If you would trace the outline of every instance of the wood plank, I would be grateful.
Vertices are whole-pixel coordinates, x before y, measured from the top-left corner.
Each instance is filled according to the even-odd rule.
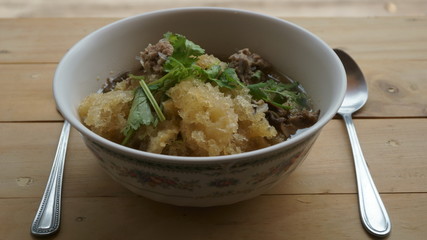
[[[53,98],[52,87],[52,82],[54,71],[57,65],[53,64],[8,64],[6,65],[0,65],[0,80],[2,87],[2,94],[1,92],[2,101],[0,101],[0,121],[46,121],[61,120],[62,118],[60,114],[56,111],[56,106]]]
[[[371,239],[364,230],[360,223],[355,194],[344,195],[326,194],[328,195],[298,195],[264,196],[240,203],[228,206],[205,208],[196,208],[176,207],[153,202],[143,198],[133,197],[66,198],[63,202],[60,234],[48,239],[172,239],[207,239],[211,240],[220,239],[272,239]],[[392,219],[393,229],[389,239],[424,239],[427,234],[427,215],[422,213],[427,212],[427,193],[420,194],[387,194],[382,197]],[[9,199],[0,199],[0,221],[4,224],[0,225],[1,239],[32,239],[29,233],[29,228],[40,199],[36,198],[11,198]]]
[[[341,47],[351,52],[357,59],[386,60],[392,61],[399,60],[426,61],[426,55],[427,47],[425,43],[427,36],[425,29],[427,24],[427,17],[373,18],[296,18],[286,17],[285,19],[305,27],[320,37],[332,47]],[[0,19],[0,32],[9,33],[0,35],[1,48],[0,63],[45,62],[58,62],[65,52],[69,48],[80,39],[89,33],[101,27],[118,19],[114,18],[79,18],[75,19],[57,18],[38,18],[36,19]],[[399,29],[400,33],[396,35],[396,29]],[[363,54],[363,59],[359,56]]]
[[[358,214],[354,169],[347,134],[342,120],[334,119],[326,126],[305,162],[288,178],[260,197],[230,206],[210,208],[183,208],[157,203],[135,195],[114,182],[105,174],[76,131],[72,131],[65,170],[62,227],[60,234],[47,239],[136,239],[143,237],[151,239],[212,239],[370,239],[361,226]],[[397,18],[340,19],[332,18],[290,18],[318,35],[333,47],[340,47],[348,51],[359,62],[367,77],[371,94],[366,107],[357,114],[356,127],[370,170],[392,219],[393,229],[389,239],[424,239],[427,234],[427,175],[425,137],[427,130],[426,84],[427,70],[427,17],[422,17]],[[69,47],[86,34],[115,19],[52,19],[0,19],[0,32],[11,33],[0,35],[0,80],[2,85],[0,109],[0,206],[0,239],[32,239],[29,228],[45,186],[55,151],[61,127],[61,117],[55,110],[50,84],[56,64]]]
[[[355,116],[362,117],[427,117],[427,111],[427,49],[427,31],[423,31],[427,25],[427,18],[355,19],[314,19],[294,18],[295,22],[316,33],[333,47],[339,47],[348,51],[359,63],[368,81],[370,92],[370,97],[367,105]],[[0,80],[7,90],[2,92],[3,101],[0,105],[0,109],[4,114],[0,116],[0,121],[48,121],[62,119],[53,108],[54,104],[51,94],[50,83],[54,70],[54,66],[70,46],[80,38],[99,27],[114,20],[112,19],[48,19],[38,19],[34,20],[22,19],[15,21],[4,19],[0,21],[0,30],[11,34],[0,36],[0,41],[5,43],[0,51]],[[31,92],[35,107],[30,106],[27,96],[21,95],[21,88],[29,91],[34,87],[42,91]],[[39,63],[52,62],[44,67],[25,64],[26,62]],[[401,34],[394,34],[396,28],[401,29],[405,32]],[[61,33],[62,28],[67,28],[67,34]],[[57,39],[54,44],[50,43],[49,39]],[[346,34],[342,34],[343,29],[347,29]]]
[[[204,0],[183,0],[179,1],[167,0],[146,0],[142,2],[137,0],[123,0],[119,2],[112,0],[96,1],[74,0],[64,0],[59,2],[54,0],[35,1],[15,0],[13,2],[2,0],[3,4],[0,5],[0,15],[6,17],[122,17],[137,14],[143,12],[175,7],[206,6],[237,8],[265,13],[277,16],[301,16],[305,17],[326,16],[349,16],[353,17],[380,16],[394,16],[425,15],[425,10],[427,6],[427,2],[420,0],[396,0],[388,2],[384,1],[334,0],[302,0],[298,1],[286,0],[224,0],[220,1]]]
[[[371,60],[376,61],[386,61],[405,60],[414,62],[418,62],[426,61],[426,55],[427,47],[424,43],[427,38],[427,32],[425,31],[427,24],[427,17],[400,17],[380,18],[319,18],[314,20],[313,18],[284,18],[287,20],[294,22],[316,34],[333,48],[341,48],[351,53],[359,61]],[[395,34],[398,28],[399,34]]]
[[[67,50],[87,34],[117,19],[94,18],[88,19],[77,19],[79,20],[60,18],[53,19],[0,19],[0,32],[5,33],[0,35],[0,41],[2,44],[0,47],[0,63],[58,63]]]
[[[0,169],[0,182],[2,186],[0,197],[9,197],[18,196],[22,197],[37,196],[42,196],[54,157],[62,124],[60,123],[0,123],[0,158],[2,162],[2,166]],[[98,164],[96,159],[86,147],[77,131],[73,129],[71,133],[65,168],[64,181],[64,196],[89,196],[94,194],[98,196],[111,196],[130,195],[131,193],[109,178]]]
[[[427,132],[427,119],[394,119],[368,120],[356,120],[356,126],[364,152],[372,174],[380,193],[408,193],[427,192],[427,167],[425,163],[427,152],[425,145],[423,133]],[[0,197],[36,197],[42,195],[50,169],[61,127],[61,123],[0,123],[0,157],[2,164],[0,171],[0,181],[2,188]],[[285,194],[315,194],[338,193],[355,193],[356,189],[353,162],[346,131],[344,125],[341,120],[332,120],[324,129],[304,163],[286,179],[266,194],[270,195]],[[126,196],[134,195],[116,183],[107,176],[98,164],[96,159],[84,144],[79,134],[74,129],[71,135],[65,170],[64,183],[64,196],[69,197]]]
[[[368,103],[354,116],[367,117],[396,117],[400,116],[415,117],[427,117],[427,93],[423,92],[427,85],[427,47],[425,43],[427,39],[427,18],[375,18],[353,19],[322,19],[318,22],[313,22],[307,18],[297,20],[296,22],[316,34],[332,47],[344,49],[358,62],[367,80],[370,93]],[[399,29],[399,34],[396,34],[396,29]]]
[[[427,132],[427,119],[364,119],[355,121],[356,128],[364,155],[378,189],[381,193],[414,192],[426,192],[422,185],[427,184],[427,167],[425,163],[425,158],[427,151],[423,134]],[[344,123],[338,119],[330,122],[323,130],[306,160],[294,173],[279,186],[273,189],[272,193],[306,193],[310,192],[321,193],[356,193],[355,177],[352,154]]]
[[[363,70],[368,82],[369,98],[367,103],[360,111],[355,114],[356,117],[397,117],[401,116],[412,117],[427,117],[427,59],[425,60],[400,60],[396,61],[390,60],[360,60],[360,66]]]

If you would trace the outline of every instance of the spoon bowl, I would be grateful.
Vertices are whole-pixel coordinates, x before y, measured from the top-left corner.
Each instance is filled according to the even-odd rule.
[[[356,111],[363,107],[368,98],[368,90],[366,82],[362,72],[356,63],[348,54],[343,51],[338,49],[333,49],[341,60],[345,69],[347,77],[347,90],[342,104],[338,112],[344,119],[351,143],[354,160],[357,184],[360,214],[363,225],[368,232],[374,236],[383,237],[387,236],[391,230],[391,223],[389,217],[372,178],[362,152],[351,115]]]
[[[368,97],[368,88],[366,83],[365,78],[361,70],[357,64],[348,54],[343,51],[339,49],[334,50],[342,62],[344,67],[347,74],[347,90],[342,104],[337,113],[352,113],[362,108],[367,101]]]

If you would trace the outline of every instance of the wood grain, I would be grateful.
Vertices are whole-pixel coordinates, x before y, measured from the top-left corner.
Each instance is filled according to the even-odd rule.
[[[230,239],[241,239],[250,240],[267,239],[271,240],[294,239],[371,239],[359,223],[356,194],[330,194],[326,195],[296,195],[262,196],[254,199],[229,206],[206,208],[194,208],[176,207],[153,202],[139,197],[64,198],[63,205],[62,223],[58,238],[67,240],[82,239],[102,240],[107,239],[172,239],[205,239],[209,240]],[[388,207],[390,216],[393,222],[393,231],[389,239],[409,239],[422,240],[427,234],[427,215],[418,213],[427,212],[427,193],[420,194],[389,194],[383,195],[383,201]],[[18,239],[31,239],[28,229],[39,202],[39,198],[20,198],[18,199],[0,199],[0,222],[1,240]],[[401,205],[410,203],[411,207],[406,208]],[[53,237],[47,239],[57,239]]]
[[[302,0],[298,1],[286,0],[223,0],[219,1],[211,0],[182,0],[178,1],[170,0],[146,0],[142,1],[134,0],[124,0],[120,1],[108,0],[99,1],[95,0],[88,1],[84,0],[66,0],[58,1],[52,0],[36,1],[14,0],[0,0],[0,15],[6,17],[121,17],[128,16],[144,12],[168,8],[201,6],[236,8],[254,11],[277,16],[323,17],[327,16],[340,17],[400,16],[416,16],[426,15],[427,2],[420,0],[396,0],[392,1],[376,0],[367,1],[359,0]]]
[[[427,155],[423,136],[418,132],[427,132],[427,119],[390,119],[386,120],[359,120],[355,122],[365,156],[380,193],[418,193],[427,192],[427,168],[423,157]],[[0,128],[0,157],[4,167],[0,168],[0,180],[4,189],[0,192],[0,197],[39,197],[43,192],[55,151],[61,123],[1,123]],[[305,162],[291,175],[265,194],[269,195],[288,194],[302,194],[355,193],[356,189],[353,162],[346,131],[343,122],[339,120],[332,120],[323,130]],[[69,197],[130,196],[134,195],[107,176],[98,164],[96,159],[83,143],[80,135],[73,129],[70,140],[64,179],[64,196]],[[25,168],[29,165],[35,166],[31,168]],[[389,170],[383,172],[384,167]],[[337,180],[341,183],[336,184]]]
[[[427,30],[427,18],[390,18],[358,19],[344,18],[337,20],[326,18],[312,19],[296,18],[290,20],[316,33],[332,47],[339,47],[349,52],[360,65],[368,81],[370,92],[368,103],[355,117],[427,117],[427,44]],[[62,119],[56,111],[51,92],[51,82],[56,64],[72,45],[87,34],[104,25],[114,21],[114,19],[50,19],[0,19],[0,32],[9,32],[0,36],[0,42],[5,43],[0,46],[0,79],[5,90],[1,94],[4,101],[0,103],[0,121],[53,121]],[[30,101],[25,93],[32,89],[40,89],[33,93]],[[396,34],[394,29],[400,29],[400,33]],[[67,29],[66,33],[60,29]]]
[[[0,81],[2,85],[2,89],[1,96],[3,100],[0,103],[0,112],[3,112],[0,116],[0,121],[46,121],[61,120],[62,118],[56,110],[56,106],[53,98],[52,85],[53,75],[57,64],[0,64]]]
[[[91,32],[118,19],[102,19],[104,18],[71,20],[57,18],[59,19],[0,19],[0,32],[5,33],[0,35],[0,41],[2,44],[0,47],[0,63],[17,63],[21,64],[30,63],[58,63],[67,50],[82,38]]]
[[[355,58],[360,60],[389,61],[402,61],[425,62],[427,49],[425,42],[427,38],[427,17],[377,18],[296,18],[286,17],[284,19],[298,24],[317,35],[332,47],[342,48],[350,52]],[[0,55],[0,63],[57,63],[71,46],[88,34],[105,25],[118,20],[118,18],[85,18],[71,19],[61,18],[55,19],[44,18],[40,19],[0,19],[0,31],[9,33],[0,35],[1,48]]]
[[[260,197],[230,206],[207,208],[185,208],[160,204],[135,195],[115,182],[103,171],[90,151],[85,146],[79,133],[72,129],[65,168],[62,223],[59,235],[46,239],[172,239],[249,239],[372,239],[362,228],[359,218],[353,161],[345,127],[341,119],[335,118],[326,125],[304,163],[286,179]],[[373,177],[391,217],[393,229],[389,239],[424,239],[427,234],[427,175],[425,134],[427,130],[427,17],[412,17],[384,18],[286,18],[314,32],[332,47],[339,47],[349,52],[361,66],[368,80],[370,94],[368,103],[356,116],[355,124],[364,153]],[[19,239],[33,239],[28,230],[36,211],[48,177],[62,124],[62,117],[56,112],[51,83],[57,63],[72,45],[89,33],[118,18],[44,18],[40,19],[0,19],[0,139],[0,240]],[[343,5],[354,3],[370,5],[366,2],[346,0]],[[155,1],[149,0],[146,7],[154,7]],[[59,12],[65,14],[68,10],[58,8]],[[401,1],[395,1],[400,12]],[[266,5],[277,1],[265,0]],[[255,3],[249,7],[261,7]],[[335,0],[324,0],[333,4]],[[18,0],[14,6],[21,6]],[[158,0],[164,4],[168,0]]]

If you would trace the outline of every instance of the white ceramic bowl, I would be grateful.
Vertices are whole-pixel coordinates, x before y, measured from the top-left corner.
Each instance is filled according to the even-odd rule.
[[[98,158],[100,163],[109,175],[124,186],[136,193],[154,200],[175,205],[196,206],[209,206],[230,204],[254,197],[261,194],[295,169],[304,159],[323,127],[336,113],[343,99],[346,87],[346,78],[343,66],[331,48],[320,39],[306,30],[292,23],[273,17],[246,11],[218,8],[184,8],[158,11],[126,18],[108,25],[88,35],[69,50],[58,65],[54,78],[53,85],[54,96],[60,111],[73,127],[79,131],[88,147]],[[234,155],[214,157],[181,157],[156,154],[131,149],[102,138],[91,131],[82,124],[77,113],[77,108],[83,98],[101,88],[106,78],[123,71],[136,69],[138,63],[134,57],[150,43],[156,43],[166,31],[180,33],[205,48],[207,52],[220,56],[228,56],[238,50],[246,47],[259,54],[272,63],[275,68],[301,83],[313,100],[316,109],[320,109],[320,118],[316,124],[292,138],[279,144],[255,151]]]

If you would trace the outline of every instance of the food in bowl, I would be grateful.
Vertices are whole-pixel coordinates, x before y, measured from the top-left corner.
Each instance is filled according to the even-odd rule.
[[[74,45],[64,56],[58,65],[53,82],[53,91],[58,108],[66,120],[80,133],[85,144],[94,155],[100,165],[115,181],[137,194],[156,201],[175,205],[204,207],[231,204],[252,198],[264,193],[279,183],[300,166],[306,157],[321,133],[323,128],[336,113],[342,102],[346,88],[346,75],[340,60],[329,46],[313,34],[301,27],[285,20],[252,12],[233,9],[215,8],[184,8],[156,11],[125,18],[107,25],[93,32]],[[319,118],[314,125],[299,132],[287,140],[268,147],[238,154],[215,156],[181,156],[151,153],[125,146],[109,140],[92,131],[83,124],[77,110],[84,98],[102,88],[105,79],[123,71],[139,69],[141,65],[134,57],[150,43],[155,43],[168,31],[182,34],[195,41],[208,52],[225,59],[240,48],[248,48],[269,61],[279,73],[283,73],[301,83],[312,100],[314,110],[320,110]],[[292,188],[292,192],[303,192],[305,189]],[[249,31],[241,26],[251,26]],[[323,161],[311,155],[315,161]],[[140,73],[132,72],[135,76]]]
[[[225,61],[207,53],[203,48],[180,34],[168,32],[155,45],[150,44],[137,56],[142,66],[138,70],[124,73],[107,81],[101,92],[91,94],[82,101],[78,110],[81,120],[89,129],[103,137],[126,146],[148,152],[171,155],[186,156],[214,156],[236,154],[255,150],[274,145],[284,141],[293,135],[299,129],[310,127],[318,121],[319,111],[314,110],[311,101],[300,84],[275,70],[267,60],[245,48],[233,53]]]

